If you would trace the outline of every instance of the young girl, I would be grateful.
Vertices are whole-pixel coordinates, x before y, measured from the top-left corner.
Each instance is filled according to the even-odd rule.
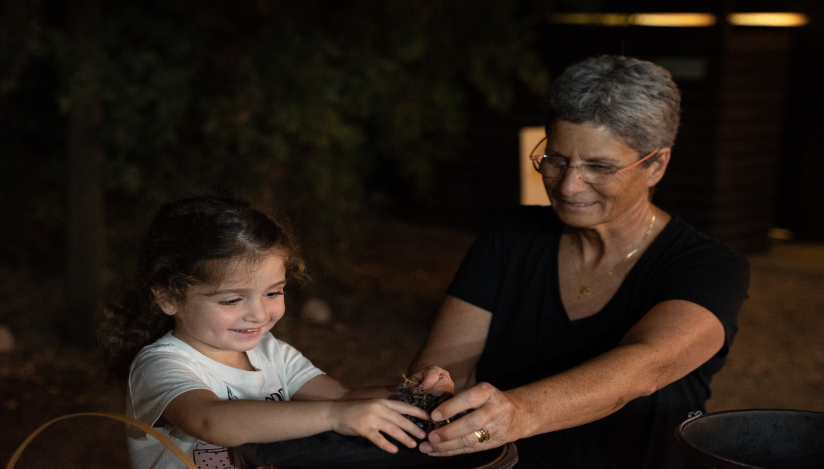
[[[412,449],[416,444],[412,436],[423,440],[425,433],[401,414],[430,419],[424,410],[390,399],[394,387],[349,389],[321,372],[291,346],[276,339],[268,332],[284,314],[284,288],[289,280],[304,281],[303,262],[294,241],[279,223],[243,202],[210,196],[179,200],[162,206],[145,238],[134,287],[120,306],[109,308],[104,336],[113,371],[128,379],[128,413],[165,433],[202,467],[229,467],[228,448],[251,442],[270,442],[303,437],[331,430],[346,435],[362,435],[392,454],[398,450],[380,431]],[[128,435],[128,446],[134,469],[183,467],[182,463],[158,441],[142,432]],[[433,366],[415,375],[434,394],[454,391],[447,372]]]

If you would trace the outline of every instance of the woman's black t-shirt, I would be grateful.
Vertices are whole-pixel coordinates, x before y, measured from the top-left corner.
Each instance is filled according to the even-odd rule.
[[[471,247],[447,293],[493,313],[486,344],[476,370],[477,379],[507,390],[562,372],[614,348],[631,327],[656,304],[673,299],[690,301],[706,308],[718,317],[725,329],[725,344],[713,358],[685,377],[646,397],[637,398],[612,415],[582,426],[535,436],[517,442],[521,468],[658,468],[681,467],[683,463],[673,444],[674,429],[692,411],[704,411],[711,378],[722,366],[737,329],[737,313],[746,297],[749,281],[749,265],[746,259],[719,242],[707,237],[682,220],[673,218],[638,260],[614,296],[601,311],[591,317],[570,321],[560,298],[558,274],[558,248],[563,226],[551,207],[530,206],[513,208],[496,216]]]

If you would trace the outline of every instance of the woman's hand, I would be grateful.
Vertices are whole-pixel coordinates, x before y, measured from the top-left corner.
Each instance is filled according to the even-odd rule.
[[[490,449],[521,438],[524,433],[524,415],[518,402],[511,394],[503,392],[488,383],[479,383],[448,400],[433,411],[431,416],[434,421],[440,421],[451,417],[465,410],[473,409],[475,410],[445,426],[433,431],[429,435],[429,442],[425,442],[420,445],[420,451],[435,456],[448,456],[465,453],[470,453]],[[485,428],[489,438],[482,442],[476,431],[482,435]]]
[[[399,449],[387,440],[380,432],[384,433],[410,448],[414,448],[417,443],[409,435],[422,439],[426,438],[426,433],[401,414],[405,414],[427,420],[430,416],[421,409],[402,402],[383,399],[370,399],[368,400],[342,401],[334,402],[329,412],[328,418],[331,429],[338,433],[351,436],[359,435],[368,439],[380,448],[391,453],[396,453]]]
[[[420,383],[418,386],[419,390],[438,396],[445,393],[449,395],[454,394],[454,384],[448,372],[437,366],[430,366],[414,373],[411,377]]]

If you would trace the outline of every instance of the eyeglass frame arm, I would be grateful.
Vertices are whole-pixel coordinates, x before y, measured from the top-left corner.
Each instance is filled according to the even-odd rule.
[[[625,171],[645,161],[662,149],[659,147],[649,154],[635,162],[625,167],[615,171],[616,172],[612,174],[616,174]],[[540,161],[532,158],[529,158],[533,161],[533,165],[537,172],[539,171]],[[537,149],[543,141],[547,141],[545,136],[541,141],[539,141],[535,148]],[[564,170],[578,166],[567,165]],[[546,153],[540,156],[542,158],[547,157]]]

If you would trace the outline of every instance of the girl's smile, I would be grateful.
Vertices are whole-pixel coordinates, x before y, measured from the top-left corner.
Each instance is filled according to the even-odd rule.
[[[257,346],[263,334],[269,331],[285,313],[284,288],[286,281],[286,271],[282,255],[271,254],[256,262],[244,261],[232,265],[221,284],[216,287],[202,284],[190,286],[185,304],[180,305],[167,301],[158,301],[165,313],[175,317],[175,325],[173,335],[215,361],[238,368],[250,368],[245,352]]]

